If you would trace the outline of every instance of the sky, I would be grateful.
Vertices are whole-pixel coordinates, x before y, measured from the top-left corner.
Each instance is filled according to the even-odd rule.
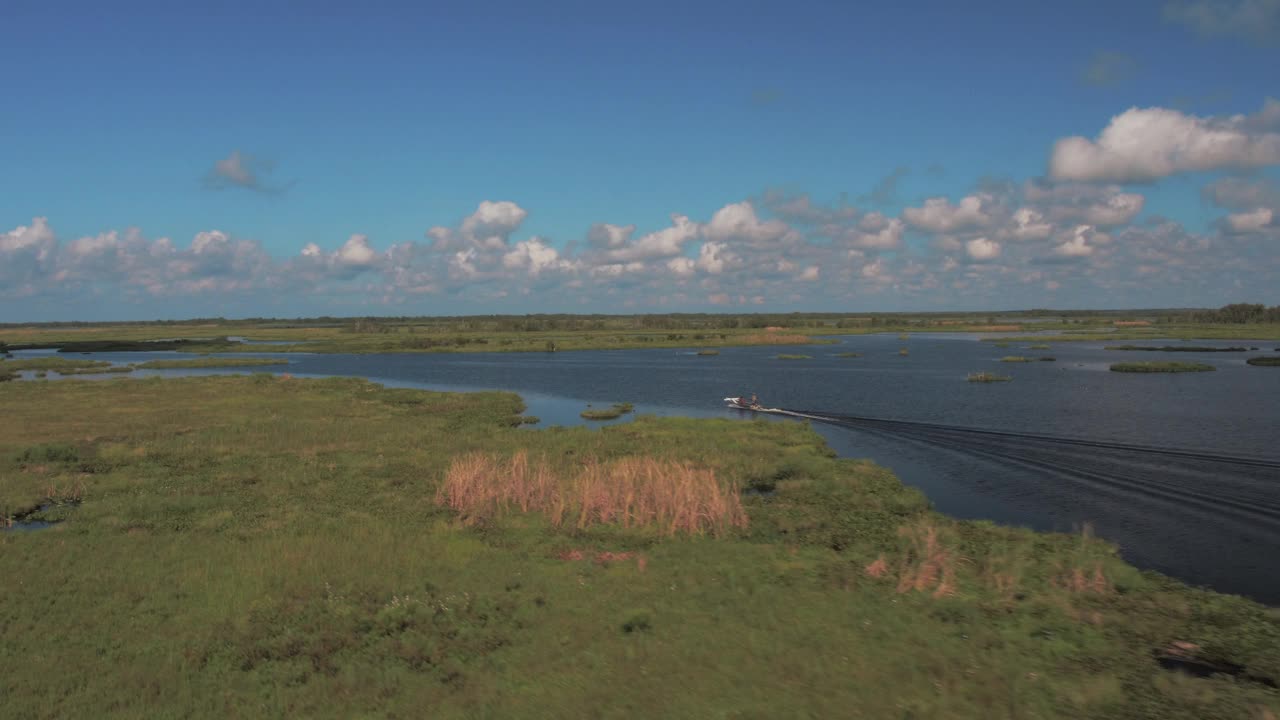
[[[1217,306],[1231,302],[1280,301],[1280,0],[1168,0],[1116,2],[575,2],[155,3],[0,2],[0,251],[0,322],[146,319],[581,312],[835,312]]]

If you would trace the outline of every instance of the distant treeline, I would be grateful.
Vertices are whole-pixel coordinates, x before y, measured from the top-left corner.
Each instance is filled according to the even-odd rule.
[[[1186,317],[1190,322],[1207,323],[1240,324],[1280,323],[1280,305],[1269,307],[1259,304],[1236,303],[1224,306],[1216,310],[1209,310],[1195,311],[1188,313]]]
[[[0,324],[0,328],[79,328],[108,325],[115,326],[157,327],[197,325],[239,327],[251,326],[263,329],[314,328],[334,328],[357,333],[394,332],[407,325],[430,331],[464,331],[517,332],[617,330],[700,330],[761,329],[771,327],[804,328],[849,328],[868,327],[903,328],[951,325],[992,325],[1057,319],[1074,324],[1107,323],[1124,318],[1139,318],[1159,322],[1241,323],[1280,322],[1280,306],[1231,304],[1217,310],[1180,308],[1162,309],[1073,310],[1034,309],[1011,311],[966,311],[899,313],[840,313],[812,312],[740,314],[686,313],[623,315],[600,314],[547,314],[448,316],[396,316],[226,319],[222,317],[147,321],[10,323]]]

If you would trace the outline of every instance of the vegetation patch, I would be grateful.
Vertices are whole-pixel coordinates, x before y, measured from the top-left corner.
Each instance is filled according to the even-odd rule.
[[[59,357],[37,357],[0,361],[0,372],[7,371],[36,370],[56,370],[102,368],[110,367],[111,363],[106,361],[79,359],[71,359]]]
[[[696,354],[699,356],[715,356],[720,354],[720,351],[715,349],[705,349],[697,352]]]
[[[842,352],[834,355],[835,357],[842,358],[853,358],[862,357],[862,354],[857,352]]]
[[[650,527],[665,535],[710,533],[721,535],[731,528],[745,527],[747,520],[736,486],[719,478],[713,469],[699,469],[685,463],[651,457],[630,457],[608,462],[588,459],[572,472],[552,468],[545,457],[530,461],[526,452],[518,452],[508,459],[480,452],[454,458],[436,495],[437,504],[456,510],[464,523],[472,525],[491,521],[512,510],[544,513],[554,526],[582,529],[601,523],[615,523],[624,527]]]
[[[114,365],[107,367],[69,368],[60,368],[53,371],[60,375],[84,375],[107,374],[121,374],[133,372],[135,368],[131,365]]]
[[[1257,603],[1188,586],[1126,565],[1115,548],[1088,535],[1044,534],[994,524],[953,520],[930,510],[927,498],[872,462],[838,459],[804,423],[641,417],[627,424],[534,430],[512,427],[524,405],[511,393],[452,394],[388,388],[352,379],[302,380],[262,375],[0,384],[0,405],[23,421],[0,424],[0,517],[37,508],[51,495],[82,500],[66,521],[41,532],[0,532],[0,577],[5,578],[0,666],[5,705],[38,717],[419,717],[427,707],[432,717],[840,717],[853,708],[866,717],[885,717],[1020,718],[1262,718],[1280,713],[1280,616]],[[1204,666],[1242,669],[1233,676],[1186,677],[1165,671],[1156,654],[1172,646]],[[70,504],[39,512],[49,521]]]
[[[1246,361],[1248,365],[1261,366],[1280,367],[1280,358],[1274,357],[1265,357],[1262,356],[1250,358]]]
[[[1051,346],[1048,344],[1038,343],[1040,344],[1034,344],[1030,345],[1028,349],[1037,350],[1043,350],[1050,349]]]
[[[1141,373],[1172,373],[1216,371],[1215,366],[1199,363],[1169,362],[1152,362],[1115,363],[1110,366],[1110,370],[1116,372]]]
[[[785,360],[807,360],[812,359],[812,356],[804,354],[777,354],[774,359]]]
[[[1168,352],[1246,352],[1249,348],[1243,347],[1217,347],[1184,345],[1170,346],[1153,346],[1121,345],[1119,346],[1106,346],[1104,350],[1125,351],[1145,351]]]
[[[607,409],[586,409],[579,414],[585,419],[592,420],[606,420],[615,419],[633,410],[633,405],[630,403],[615,403]]]
[[[196,368],[241,367],[272,366],[285,365],[289,364],[288,359],[270,358],[201,357],[203,358],[162,360],[155,360],[138,363],[135,367],[139,369],[173,369]]]
[[[1023,356],[1005,356],[1000,359],[1000,362],[1013,363],[1023,363],[1036,361],[1032,358]]]
[[[1011,376],[997,374],[983,371],[985,372],[973,372],[968,374],[966,379],[970,382],[988,383],[997,382],[1005,382],[1013,380]]]

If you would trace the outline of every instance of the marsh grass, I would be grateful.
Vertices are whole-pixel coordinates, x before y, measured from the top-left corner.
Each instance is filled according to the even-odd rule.
[[[473,453],[453,460],[436,495],[437,504],[456,510],[465,525],[489,522],[512,510],[543,513],[555,527],[569,526],[581,530],[597,524],[612,523],[625,528],[650,527],[665,535],[711,533],[720,536],[731,528],[746,527],[747,519],[736,487],[717,478],[714,470],[696,468],[686,463],[651,457],[631,457],[605,462],[590,458],[573,472],[554,471],[544,457],[531,461],[523,450],[506,459],[483,453]]]
[[[1172,373],[1195,372],[1215,371],[1216,367],[1207,364],[1197,363],[1171,362],[1162,362],[1153,361],[1145,362],[1114,363],[1110,366],[1110,370],[1114,372],[1139,373]]]
[[[1257,366],[1268,366],[1275,367],[1280,366],[1280,358],[1259,356],[1247,359],[1247,364]]]
[[[110,362],[98,360],[74,359],[59,357],[35,357],[0,361],[0,371],[45,370],[61,371],[71,369],[81,369],[104,368],[112,366]]]
[[[606,420],[615,419],[632,411],[635,407],[630,403],[615,403],[608,408],[604,409],[593,409],[589,408],[581,412],[579,416],[589,420]]]
[[[1280,621],[1273,610],[1134,570],[1100,539],[949,519],[930,510],[927,498],[872,462],[836,459],[814,430],[801,423],[641,417],[627,424],[535,430],[512,427],[524,407],[512,393],[453,394],[391,389],[351,379],[302,380],[263,375],[0,384],[0,405],[23,421],[0,424],[0,521],[41,506],[51,496],[68,499],[31,517],[63,521],[44,531],[0,533],[3,622],[0,667],[5,706],[34,717],[419,717],[580,717],[842,717],[853,707],[867,717],[961,718],[1020,717],[1249,717],[1280,712],[1280,697],[1261,680],[1172,676],[1153,653],[1182,641],[1204,660],[1244,667],[1249,676],[1280,683]]]
[[[195,368],[241,367],[274,366],[290,364],[288,359],[270,358],[202,357],[190,359],[171,359],[146,361],[136,364],[136,369],[172,369]]]
[[[1045,350],[1050,349],[1051,346],[1049,344],[1039,343],[1037,344],[1032,344],[1028,346],[1028,349],[1037,350]]]
[[[720,354],[720,351],[715,349],[705,349],[697,352],[696,355],[701,356],[715,356]]]
[[[66,376],[77,375],[118,374],[123,374],[133,372],[136,368],[131,365],[114,365],[105,367],[67,368],[59,368],[54,370],[55,373]]]
[[[1036,359],[1023,356],[1005,356],[1000,358],[1000,362],[1013,363],[1021,363],[1032,362]]]
[[[804,354],[777,354],[774,359],[785,360],[807,360],[812,359],[812,356]]]
[[[862,357],[862,354],[857,352],[844,352],[840,353],[836,353],[833,357],[844,358],[853,358]]]
[[[1105,346],[1104,350],[1119,351],[1139,351],[1172,352],[1245,352],[1249,349],[1244,347],[1227,347],[1195,346],[1191,345],[1157,346],[1120,345],[1118,346]]]

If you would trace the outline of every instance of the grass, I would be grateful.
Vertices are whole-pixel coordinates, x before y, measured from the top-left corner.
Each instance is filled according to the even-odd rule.
[[[1257,366],[1263,366],[1280,367],[1280,358],[1274,357],[1254,357],[1247,360],[1247,364]]]
[[[615,403],[607,409],[593,409],[589,408],[580,413],[581,417],[590,420],[606,420],[615,419],[632,411],[634,406],[630,403]]]
[[[1029,345],[1028,349],[1037,350],[1043,350],[1050,349],[1051,346],[1048,344],[1040,343]]]
[[[1170,352],[1246,352],[1249,348],[1241,347],[1228,347],[1190,346],[1153,346],[1122,345],[1118,346],[1106,346],[1104,350],[1123,351],[1147,351]]]
[[[1215,366],[1199,363],[1167,362],[1131,362],[1129,363],[1115,363],[1110,366],[1110,370],[1116,372],[1141,373],[1170,373],[1216,371]]]
[[[774,359],[785,360],[807,360],[812,359],[812,356],[804,354],[777,354]]]
[[[4,577],[0,682],[6,705],[32,717],[418,717],[577,717],[839,717],[991,718],[1263,718],[1280,712],[1280,695],[1264,683],[1280,683],[1280,619],[1274,610],[1135,570],[1099,539],[954,520],[931,511],[925,498],[870,462],[835,459],[816,432],[802,423],[643,417],[622,425],[531,430],[511,426],[523,408],[517,396],[503,393],[452,394],[390,389],[351,379],[300,380],[259,375],[0,384],[0,404],[24,422],[0,424],[0,517],[63,521],[46,531],[0,533],[0,577]],[[1244,667],[1241,676],[1192,677],[1163,670],[1155,656],[1172,648],[1207,662]]]
[[[512,511],[544,513],[553,526],[584,530],[594,525],[614,523],[624,527],[653,527],[665,535],[710,533],[722,535],[730,529],[746,527],[747,519],[736,485],[717,478],[715,470],[697,468],[686,463],[641,456],[621,458],[607,463],[591,458],[569,471],[553,469],[545,456],[531,462],[526,452],[520,451],[507,459],[488,453],[472,453],[453,460],[436,495],[436,503],[455,510],[465,525],[489,522]]]
[[[146,361],[135,365],[136,369],[171,369],[194,368],[243,367],[272,366],[285,365],[289,364],[289,360],[274,358],[240,358],[218,357],[203,357],[191,359],[159,360]]]
[[[108,374],[120,374],[133,372],[136,368],[132,365],[116,365],[104,367],[70,368],[63,368],[53,370],[60,375],[85,375]]]
[[[1000,362],[1011,363],[1021,363],[1032,362],[1036,359],[1023,356],[1005,356],[1000,359]]]
[[[857,352],[842,352],[834,355],[835,357],[842,358],[853,358],[862,357],[862,354]]]
[[[1005,382],[1013,380],[1011,376],[1002,375],[985,372],[975,372],[967,374],[967,381],[972,382],[988,383],[997,382]]]
[[[0,372],[7,371],[38,370],[52,370],[59,371],[71,369],[99,369],[111,366],[110,362],[98,360],[74,359],[59,357],[37,357],[31,358],[15,359],[0,361]]]

